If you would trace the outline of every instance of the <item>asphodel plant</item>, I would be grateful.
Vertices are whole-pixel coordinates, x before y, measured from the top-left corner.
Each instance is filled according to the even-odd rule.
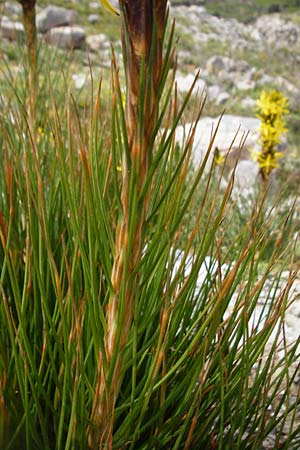
[[[114,260],[111,277],[112,290],[106,312],[106,328],[104,336],[105,355],[100,350],[98,360],[98,377],[91,417],[91,424],[88,430],[88,440],[90,448],[111,448],[114,419],[114,409],[123,375],[122,353],[128,341],[130,327],[132,322],[134,301],[138,294],[139,287],[137,266],[141,258],[144,242],[144,230],[149,194],[141,196],[148,174],[153,145],[152,137],[157,122],[159,101],[157,97],[162,74],[163,52],[163,38],[165,30],[167,11],[167,0],[119,0],[119,11],[122,33],[122,41],[125,73],[126,77],[126,102],[125,106],[126,134],[123,138],[122,169],[121,212],[116,231]],[[101,3],[113,12],[118,12],[105,0]]]
[[[45,91],[50,100],[50,107],[39,108],[40,124],[49,124],[40,142],[33,140],[30,128],[23,126],[23,108],[8,108],[0,95],[0,142],[5,152],[0,167],[0,449],[87,450],[109,449],[144,450],[223,449],[300,448],[299,406],[300,338],[290,346],[285,331],[285,309],[299,301],[298,290],[293,293],[294,283],[299,277],[299,261],[295,253],[298,222],[293,223],[293,209],[287,217],[280,202],[269,209],[266,190],[249,214],[230,198],[234,174],[224,191],[220,170],[214,171],[217,160],[209,167],[217,126],[202,164],[192,166],[192,149],[197,123],[203,107],[203,98],[196,107],[194,123],[187,129],[182,143],[177,146],[176,133],[193,90],[182,99],[174,88],[173,49],[174,26],[168,28],[163,46],[168,11],[166,1],[119,1],[118,12],[122,26],[126,89],[125,101],[121,82],[123,75],[112,58],[112,92],[108,119],[101,101],[101,81],[96,97],[92,79],[89,109],[81,112],[72,95],[72,87],[62,83]],[[17,103],[25,104],[26,93],[11,91]]]
[[[22,7],[23,15],[23,21],[25,30],[27,51],[27,59],[28,81],[28,113],[29,123],[33,131],[36,117],[36,104],[38,93],[38,81],[37,58],[37,40],[36,17],[36,0],[18,0]]]

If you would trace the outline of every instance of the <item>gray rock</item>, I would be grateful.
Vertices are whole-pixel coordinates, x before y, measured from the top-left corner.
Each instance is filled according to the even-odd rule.
[[[246,110],[252,110],[254,109],[256,105],[256,101],[250,97],[246,97],[241,100],[241,107]]]
[[[282,89],[293,95],[296,95],[300,93],[300,91],[298,87],[291,83],[286,79],[280,76],[278,76],[273,79],[274,83],[275,84],[281,89]]]
[[[206,64],[206,70],[207,70],[209,74],[213,74],[217,75],[220,71],[228,69],[228,65],[226,64],[227,62],[225,58],[217,55],[215,55],[208,59],[207,63]]]
[[[195,80],[195,74],[181,75],[183,74],[178,73],[176,76],[176,81],[179,91],[184,92],[188,92],[190,89],[192,85]],[[206,84],[204,80],[200,79],[197,79],[194,89],[193,93],[197,93],[198,90],[200,94],[206,87]]]
[[[179,65],[184,64],[190,64],[192,60],[191,51],[189,50],[179,50],[177,54],[177,58],[178,58]]]
[[[259,30],[255,28],[253,28],[252,30],[251,28],[250,35],[249,33],[251,39],[255,41],[261,42],[260,41],[262,40],[262,36]]]
[[[224,91],[225,92],[222,92],[218,95],[216,99],[216,103],[219,105],[223,105],[230,99],[230,95],[229,93]]]
[[[95,35],[91,35],[86,38],[86,42],[89,50],[93,52],[97,52],[106,49],[110,48],[110,43],[108,38],[107,35],[103,34],[97,34]]]
[[[6,1],[4,4],[4,12],[10,14],[14,16],[18,16],[21,15],[22,11],[22,8],[20,4],[16,2],[12,1]]]
[[[95,24],[99,22],[100,20],[100,16],[97,14],[90,14],[88,17],[88,22],[92,24]]]
[[[263,75],[264,74],[262,69],[257,69],[253,67],[252,66],[246,74],[247,78],[252,81],[256,81],[255,82],[260,79]]]
[[[18,22],[14,22],[9,19],[5,16],[3,16],[0,20],[0,33],[1,37],[14,41],[21,41],[23,40],[25,35],[24,31],[24,27],[22,23]]]
[[[89,9],[99,9],[100,5],[99,6],[99,2],[90,2],[89,5]]]
[[[238,77],[239,79],[239,74],[238,74],[234,72],[230,72],[226,70],[221,70],[217,75],[217,83],[221,85],[223,91],[224,88],[228,89],[232,89],[234,86],[237,80]]]
[[[262,85],[264,85],[273,83],[274,79],[270,75],[266,74],[264,74],[257,80],[257,84],[260,85],[264,86]]]
[[[255,86],[255,82],[250,80],[244,79],[239,79],[241,80],[237,80],[234,84],[237,90],[244,91],[253,89]]]
[[[235,170],[234,187],[237,190],[246,191],[253,189],[257,183],[257,179],[259,171],[258,165],[255,162],[247,160],[243,160],[238,162]]]
[[[46,32],[53,28],[61,26],[67,26],[71,25],[75,23],[77,19],[77,13],[73,10],[67,9],[60,7],[50,5],[37,14],[37,26],[38,30],[42,32]]]
[[[215,55],[208,60],[206,64],[206,69],[209,74],[217,77],[219,83],[225,86],[230,87],[235,87],[239,90],[246,90],[251,89],[255,87],[255,77],[256,69],[251,67],[246,61],[240,60],[236,61],[228,57]],[[225,98],[223,94],[222,97],[217,101],[221,104],[229,99],[227,97],[225,101]],[[218,93],[215,92],[214,94],[216,101],[220,92]]]
[[[293,23],[278,15],[266,15],[258,18],[254,26],[260,35],[270,43],[274,44],[278,47],[284,47],[292,45],[296,45],[300,38],[300,27]]]
[[[247,61],[241,60],[237,61],[231,60],[228,59],[228,65],[229,71],[233,72],[237,72],[242,73],[248,72],[252,69],[251,68]]]
[[[207,88],[208,99],[215,102],[218,97],[222,92],[222,88],[218,85],[212,85]]]
[[[228,45],[232,49],[238,45],[238,48],[247,47],[252,43],[248,41],[251,27],[240,23],[236,20],[232,19],[225,19],[210,15],[203,7],[194,5],[189,7],[181,5],[177,7],[173,5],[171,9],[171,14],[174,14],[178,18],[182,17],[189,18],[180,24],[180,20],[177,21],[180,25],[180,34],[190,35],[195,43],[201,44],[201,42],[213,41],[220,42],[220,36],[222,42]],[[257,41],[252,47],[256,50],[258,46]]]
[[[47,35],[47,40],[50,44],[62,49],[75,49],[82,48],[85,43],[85,31],[83,28],[76,26],[68,26],[62,27],[52,28],[49,32],[48,37]]]

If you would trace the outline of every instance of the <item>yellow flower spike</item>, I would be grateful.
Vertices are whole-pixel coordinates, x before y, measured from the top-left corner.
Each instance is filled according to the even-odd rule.
[[[283,120],[283,115],[289,112],[287,107],[288,101],[281,93],[275,90],[272,90],[268,92],[262,91],[257,103],[257,117],[261,120],[260,133],[260,137],[261,151],[252,155],[259,165],[260,170],[264,180],[267,180],[271,171],[278,166],[278,159],[284,156],[281,152],[275,152],[276,147],[280,142],[281,136],[287,132],[286,124]]]
[[[104,0],[99,0],[100,4],[109,11],[117,15],[119,15],[118,9],[117,11],[115,8],[108,2],[110,1]]]

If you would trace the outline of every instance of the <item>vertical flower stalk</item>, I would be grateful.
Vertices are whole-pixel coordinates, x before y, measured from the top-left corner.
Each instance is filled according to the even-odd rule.
[[[36,17],[36,8],[35,10],[36,0],[18,0],[22,7],[23,15],[23,22],[26,36],[28,76],[28,87],[29,91],[28,102],[28,111],[29,123],[32,130],[33,131],[35,127],[36,113],[36,104],[38,93],[38,83],[37,60],[37,40]]]
[[[281,152],[276,151],[276,148],[280,141],[282,135],[286,132],[285,123],[282,118],[285,113],[288,113],[287,104],[287,99],[279,92],[275,90],[271,90],[270,92],[262,91],[261,95],[257,102],[258,113],[257,116],[261,121],[260,132],[260,137],[261,151],[254,154],[254,158],[258,162],[262,179],[265,183],[268,181],[271,171],[278,166],[278,159],[284,156]]]
[[[159,108],[158,92],[162,76],[163,56],[163,41],[167,11],[167,0],[119,0],[123,51],[127,90],[125,111],[126,123],[127,149],[123,149],[122,171],[121,212],[116,232],[115,254],[111,277],[112,291],[106,313],[106,328],[104,338],[105,355],[99,354],[98,377],[91,417],[91,424],[88,430],[88,446],[93,449],[112,448],[112,440],[115,405],[123,376],[122,353],[128,341],[133,314],[133,306],[139,295],[139,279],[137,265],[141,258],[144,240],[145,223],[149,200],[149,194],[141,195],[149,171],[153,142],[153,135],[157,121]]]

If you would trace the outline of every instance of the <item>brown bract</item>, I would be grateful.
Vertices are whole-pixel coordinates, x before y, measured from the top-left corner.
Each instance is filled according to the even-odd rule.
[[[127,111],[128,135],[133,154],[137,151],[132,133],[136,133],[137,127],[135,127],[141,78],[141,67],[144,63],[144,76],[148,84],[143,93],[145,95],[144,108],[144,122],[145,126],[144,135],[144,149],[138,149],[145,152],[151,134],[154,128],[157,111],[157,101],[156,94],[161,75],[162,61],[162,42],[166,16],[167,4],[167,0],[156,1],[150,0],[139,1],[137,0],[120,0],[120,6],[122,21],[122,37],[125,60],[125,67],[128,86],[127,99]]]
[[[23,7],[27,7],[31,8],[35,6],[36,2],[36,0],[18,0],[18,1]]]
[[[36,4],[36,0],[19,0],[19,2],[22,6],[23,14],[23,20],[26,37],[28,72],[28,122],[32,132],[34,132],[36,119],[36,105],[38,93],[37,53],[37,40],[36,17],[36,13],[35,8]]]

